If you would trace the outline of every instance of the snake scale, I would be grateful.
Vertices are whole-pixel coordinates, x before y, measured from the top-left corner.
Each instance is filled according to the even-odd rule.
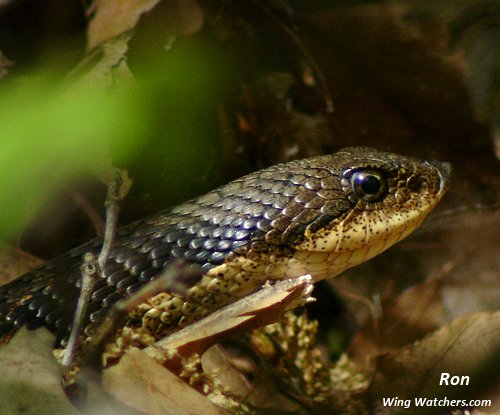
[[[200,280],[185,282],[190,286],[184,296],[177,296],[169,287],[140,306],[132,313],[126,325],[154,340],[256,290],[266,282],[309,274],[316,281],[336,275],[379,254],[412,232],[440,200],[447,188],[450,168],[447,163],[429,162],[363,147],[350,147],[331,155],[319,156],[272,166],[248,175],[190,201],[119,229],[109,259],[93,292],[85,325],[85,336],[91,336],[96,325],[102,321],[113,304],[131,294],[159,274],[169,263],[178,258],[200,266],[204,272]],[[30,330],[44,325],[56,335],[56,345],[64,345],[69,335],[71,320],[79,293],[81,259],[86,252],[99,253],[103,239],[97,238],[54,259],[0,288],[0,342],[9,339],[19,327],[26,325]]]

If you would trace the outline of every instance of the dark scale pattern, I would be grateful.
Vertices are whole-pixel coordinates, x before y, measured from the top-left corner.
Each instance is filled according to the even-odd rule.
[[[156,275],[174,258],[181,258],[189,262],[198,264],[206,270],[223,263],[226,256],[231,252],[244,249],[253,243],[256,250],[266,250],[267,244],[288,245],[299,239],[306,226],[320,217],[326,217],[320,211],[326,200],[318,196],[317,191],[322,188],[323,170],[311,168],[310,163],[304,160],[277,166],[247,176],[182,205],[120,229],[103,274],[103,280],[98,283],[92,295],[89,310],[88,323],[99,323],[113,304],[120,299],[127,296]],[[67,338],[69,325],[80,287],[80,267],[83,254],[88,251],[98,254],[102,240],[96,239],[84,245],[74,249],[39,268],[0,288],[0,336],[24,324],[34,328],[44,325],[57,334],[57,341]],[[340,185],[338,179],[334,177],[338,190]],[[337,191],[336,197],[342,196],[342,190]]]
[[[120,229],[103,275],[92,296],[88,322],[99,323],[115,302],[133,292],[152,279],[173,259],[182,258],[207,270],[222,263],[230,253],[243,253],[251,247],[254,252],[265,252],[272,245],[291,247],[300,242],[306,228],[317,230],[353,207],[351,191],[345,186],[344,173],[361,166],[376,165],[387,170],[397,170],[399,156],[364,148],[352,148],[327,156],[321,156],[270,167],[236,180],[203,196]],[[79,291],[81,258],[88,251],[98,254],[102,241],[97,238],[51,261],[37,269],[0,288],[0,339],[25,323],[31,328],[44,325],[57,334],[57,341],[67,338],[70,321]]]

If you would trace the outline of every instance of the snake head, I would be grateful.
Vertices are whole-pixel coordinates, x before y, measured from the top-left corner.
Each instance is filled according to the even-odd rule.
[[[419,226],[444,195],[447,189],[451,169],[449,163],[429,162],[362,147],[352,147],[339,151],[328,160],[326,156],[311,162],[329,171],[331,175],[323,181],[319,195],[332,196],[332,200],[325,200],[325,206],[331,205],[335,208],[330,212],[326,209],[322,209],[323,216],[310,223],[306,228],[302,238],[296,246],[302,261],[306,260],[306,252],[317,252],[330,253],[325,262],[338,264],[330,267],[328,275],[337,274],[345,269],[365,261],[377,255],[407,236]]]

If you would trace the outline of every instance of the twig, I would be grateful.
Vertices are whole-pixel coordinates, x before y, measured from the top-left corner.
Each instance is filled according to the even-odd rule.
[[[87,313],[88,306],[94,287],[100,276],[101,272],[99,264],[94,254],[89,252],[85,254],[83,264],[80,269],[82,274],[82,284],[69,339],[62,361],[63,370],[62,381],[63,388],[67,391],[70,386],[74,384],[74,373],[75,365],[78,360],[78,353],[80,349],[81,337],[80,337],[84,320]]]
[[[120,206],[119,202],[124,198],[124,191],[123,187],[124,181],[122,170],[116,168],[114,171],[114,176],[108,187],[107,195],[105,203],[106,213],[106,222],[103,245],[98,259],[99,264],[102,270],[103,269],[107,261],[114,241],[118,223],[118,218],[120,210]]]
[[[76,203],[83,211],[93,225],[95,229],[97,236],[103,236],[105,227],[105,221],[97,211],[82,194],[78,192],[74,192],[73,196]]]
[[[123,182],[122,177],[122,171],[118,169],[114,169],[114,177],[108,187],[107,197],[105,202],[106,212],[106,224],[103,244],[98,259],[93,253],[89,252],[85,253],[84,257],[84,261],[80,269],[82,276],[81,289],[71,328],[70,336],[68,342],[62,361],[63,370],[62,381],[63,388],[69,393],[70,387],[75,384],[75,369],[78,364],[81,341],[81,337],[82,329],[88,313],[88,308],[94,288],[97,282],[102,277],[102,273],[110,252],[114,239],[117,227],[119,210],[119,202],[123,197],[125,193],[122,188]]]

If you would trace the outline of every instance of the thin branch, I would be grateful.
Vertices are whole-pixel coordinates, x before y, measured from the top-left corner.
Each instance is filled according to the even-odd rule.
[[[118,218],[120,210],[120,201],[124,198],[123,189],[124,179],[122,170],[116,168],[113,173],[114,175],[112,180],[108,187],[107,195],[105,203],[106,213],[106,222],[103,245],[98,260],[99,264],[102,270],[106,263],[113,245],[118,224]]]
[[[81,334],[91,296],[96,283],[100,277],[101,271],[97,260],[94,254],[89,252],[85,254],[83,264],[80,269],[82,274],[82,285],[71,329],[70,336],[62,361],[63,371],[61,379],[62,386],[69,399],[77,404],[83,401],[86,395],[84,390],[78,387],[75,380],[76,372],[75,370],[78,364],[81,341]]]
[[[74,192],[73,197],[77,205],[81,208],[88,218],[93,225],[95,229],[97,236],[103,236],[105,227],[105,221],[97,211],[82,194],[78,192]]]
[[[95,285],[99,278],[101,272],[99,264],[94,254],[89,252],[85,254],[83,264],[80,269],[82,274],[82,283],[80,295],[77,306],[67,347],[62,360],[62,365],[66,368],[71,366],[75,359],[75,356],[79,347],[83,320],[82,316],[86,316],[89,302]]]
[[[108,187],[107,197],[105,202],[106,212],[106,224],[103,244],[98,259],[92,252],[87,252],[84,256],[84,260],[80,269],[82,276],[81,289],[71,328],[69,340],[62,361],[63,370],[62,383],[65,390],[69,391],[69,387],[75,383],[75,368],[77,367],[81,349],[81,335],[88,313],[88,308],[94,288],[97,282],[102,277],[102,273],[110,252],[114,239],[117,227],[119,210],[119,201],[123,198],[126,193],[123,188],[123,172],[119,169],[114,169],[114,176]]]

